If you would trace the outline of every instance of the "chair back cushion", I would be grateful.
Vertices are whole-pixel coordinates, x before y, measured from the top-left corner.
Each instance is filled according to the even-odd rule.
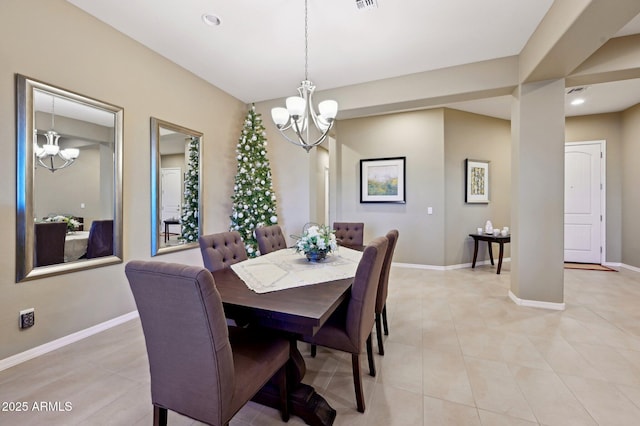
[[[341,244],[348,245],[363,245],[364,231],[364,223],[348,222],[334,222],[333,227],[335,231],[336,238]]]
[[[358,265],[353,283],[351,289],[351,295],[347,309],[346,318],[346,328],[347,334],[352,343],[361,350],[363,349],[367,338],[371,332],[374,324],[375,316],[375,305],[378,285],[383,262],[388,243],[386,237],[378,237],[369,243],[364,251],[361,259]]]
[[[287,248],[286,240],[281,228],[279,225],[274,225],[270,226],[256,228],[255,234],[260,253],[265,254],[282,249]]]
[[[248,258],[242,237],[238,231],[231,231],[214,234],[199,236],[199,243],[204,265],[211,272],[229,267],[233,264],[239,262]]]
[[[376,302],[376,313],[381,313],[385,305],[388,292],[388,284],[393,255],[399,234],[398,230],[391,230],[386,235],[388,242],[388,244],[382,267],[378,288]]]
[[[97,220],[92,222],[88,238],[86,259],[113,255],[113,228],[114,220]]]
[[[234,386],[234,365],[222,303],[211,273],[204,268],[162,262],[130,261],[125,270],[139,313],[145,338],[150,367],[152,403],[210,424],[221,424],[231,402]]]
[[[67,225],[65,222],[44,222],[35,224],[35,237],[34,266],[43,266],[55,264],[60,264],[64,262],[64,250]]]

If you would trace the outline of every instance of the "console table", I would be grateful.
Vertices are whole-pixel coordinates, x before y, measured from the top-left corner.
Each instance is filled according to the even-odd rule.
[[[169,237],[169,226],[172,225],[180,225],[180,220],[176,219],[168,219],[164,220],[164,231],[165,229],[164,236],[164,240],[165,244],[168,241]]]
[[[474,251],[472,264],[472,268],[475,268],[478,250],[479,241],[486,241],[488,245],[488,249],[490,257],[491,265],[494,265],[493,253],[492,252],[492,243],[499,243],[499,258],[497,270],[496,274],[500,274],[503,258],[504,248],[504,244],[510,242],[510,234],[506,236],[500,236],[502,235],[495,236],[492,234],[470,234],[468,235],[474,239]]]

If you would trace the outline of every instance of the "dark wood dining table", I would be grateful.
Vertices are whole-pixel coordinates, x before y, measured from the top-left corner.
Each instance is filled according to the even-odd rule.
[[[321,327],[340,304],[348,297],[353,278],[345,279],[259,294],[249,289],[232,269],[228,268],[213,273],[216,286],[221,296],[227,317],[253,326],[265,327],[287,334],[291,340],[291,356],[287,372],[290,395],[290,411],[311,425],[332,425],[337,413],[314,388],[302,382],[306,369],[304,360],[296,345],[297,337],[303,335],[313,335]],[[279,406],[278,388],[268,383],[254,399],[258,403],[275,407]]]

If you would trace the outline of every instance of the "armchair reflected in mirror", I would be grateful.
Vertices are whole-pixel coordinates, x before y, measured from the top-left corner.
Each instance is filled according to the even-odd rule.
[[[122,159],[122,125],[123,109],[100,101],[40,82],[18,74],[16,78],[17,118],[17,183],[16,282],[110,264],[122,262]],[[105,220],[110,221],[110,249],[92,258],[86,256],[90,229],[93,223]],[[43,263],[41,257],[42,247],[49,245],[47,234],[35,229],[46,229],[39,224],[62,223],[65,230],[63,257],[58,254]]]
[[[201,211],[200,182],[201,170],[200,166],[202,133],[151,117],[151,201],[151,252],[152,256],[183,249],[198,247],[198,238],[201,234]]]

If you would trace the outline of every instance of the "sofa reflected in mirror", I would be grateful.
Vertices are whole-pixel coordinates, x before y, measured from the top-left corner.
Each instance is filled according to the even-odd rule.
[[[16,179],[17,183],[16,282],[122,262],[122,108],[17,74],[16,78],[17,156]],[[98,256],[89,257],[90,226],[98,220],[107,220],[110,225],[108,247]],[[54,241],[35,230],[58,221],[67,227],[61,244],[59,234]],[[41,246],[54,245],[58,251],[55,257],[42,261]],[[62,258],[59,253],[60,244],[63,248]]]

